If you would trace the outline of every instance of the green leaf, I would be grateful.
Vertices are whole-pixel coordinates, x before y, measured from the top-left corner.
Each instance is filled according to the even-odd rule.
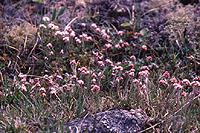
[[[120,26],[124,28],[127,28],[132,26],[133,25],[129,22],[125,22],[120,25]]]
[[[52,15],[52,21],[56,19],[57,10],[55,9],[54,8]]]
[[[64,13],[64,12],[66,8],[65,7],[61,7],[59,11],[58,12],[57,16],[55,17],[57,18]]]
[[[80,115],[83,110],[83,104],[84,98],[83,100],[83,95],[79,90],[78,94],[79,92],[79,96],[77,100],[77,105],[76,116],[80,116]]]
[[[44,0],[32,0],[33,2],[40,3],[44,3]]]
[[[140,33],[142,36],[147,36],[148,32],[148,30],[144,28],[145,29],[140,30],[139,34]]]

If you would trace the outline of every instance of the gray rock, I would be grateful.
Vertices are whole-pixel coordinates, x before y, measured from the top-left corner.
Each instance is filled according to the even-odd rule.
[[[89,114],[82,118],[78,118],[67,123],[66,123],[65,127],[66,127],[65,131],[67,131],[67,130],[71,133],[82,133],[86,132],[91,133],[135,133],[140,131],[144,128],[148,118],[145,113],[140,110],[133,110],[129,111],[125,110],[119,110],[115,109],[117,110],[113,110],[102,112],[101,112],[94,114]]]

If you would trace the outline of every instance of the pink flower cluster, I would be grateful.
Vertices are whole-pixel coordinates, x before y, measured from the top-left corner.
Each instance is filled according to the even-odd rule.
[[[109,66],[113,67],[114,66],[112,61],[110,59],[106,59],[105,62],[107,66]]]
[[[108,40],[110,39],[110,35],[108,35],[105,29],[101,29],[94,23],[93,22],[90,26],[90,28],[102,36],[103,39]]]
[[[92,37],[85,33],[81,33],[83,34],[79,35],[79,38],[83,40],[84,41],[88,41],[86,42],[91,41],[94,39]]]
[[[55,95],[57,96],[63,93],[64,92],[72,92],[75,90],[76,86],[81,89],[85,87],[84,86],[85,82],[74,75],[67,74],[65,77],[65,78],[62,76],[57,74],[51,75],[45,75],[41,77],[32,77],[28,75],[21,74],[20,73],[18,77],[21,80],[19,80],[14,83],[16,87],[21,89],[22,92],[27,92],[30,88],[29,93],[30,91],[32,95],[37,94],[39,93],[41,97],[47,97],[45,96]],[[63,81],[65,81],[65,84],[62,84]]]
[[[130,45],[128,42],[123,42],[125,41],[121,40],[115,45],[115,48],[120,49],[124,48]]]
[[[122,73],[123,69],[123,67],[121,66],[114,66],[112,72],[112,76],[115,76]]]
[[[92,73],[91,78],[92,76],[91,83],[91,91],[94,93],[98,93],[100,91],[100,87],[97,82],[97,78],[101,76],[101,73],[97,74],[96,73]]]
[[[55,74],[56,75],[50,75],[52,76],[45,75],[41,77],[37,77],[33,78],[31,76],[27,75],[19,74],[18,77],[20,79],[17,83],[16,81],[15,84],[19,89],[20,87],[22,92],[27,92],[28,89],[30,89],[29,91],[34,93],[35,95],[35,92],[39,92],[39,94],[43,97],[45,97],[47,94],[48,91],[50,95],[55,95],[59,92],[60,92],[62,87],[57,83],[61,80],[63,80],[63,77],[59,75]],[[43,84],[47,85],[47,87],[44,87]]]
[[[147,56],[146,59],[147,62],[152,62],[153,58],[152,56]]]
[[[70,63],[70,65],[74,66],[78,65],[77,64],[76,60],[71,60]]]
[[[100,90],[100,86],[95,84],[93,85],[91,85],[91,91],[94,93],[98,93]]]
[[[148,100],[148,96],[149,98],[148,93],[148,89],[147,84],[148,86],[147,82],[142,82],[142,80],[140,79],[134,79],[133,78],[132,83],[136,89],[137,90],[136,94],[137,93],[142,97],[146,99],[144,100]]]
[[[58,31],[59,29],[60,28],[56,25],[52,23],[49,23],[48,25],[48,29],[49,28],[52,30]]]
[[[140,69],[140,70],[138,74],[139,78],[142,78],[147,79],[148,78],[150,74],[149,71],[149,67],[147,66],[142,66]]]
[[[127,70],[125,73],[125,75],[132,79],[133,77],[134,79],[135,73],[134,64],[129,64],[129,69],[131,70]]]
[[[82,80],[77,80],[77,83],[79,87],[83,87],[84,83],[84,81]]]
[[[184,92],[185,88],[187,91],[188,86],[189,87],[193,88],[193,90],[197,90],[195,88],[199,89],[200,87],[200,81],[199,77],[194,78],[191,82],[189,79],[181,79],[183,80],[178,79],[175,77],[171,77],[170,73],[167,71],[166,71],[161,75],[160,79],[161,78],[159,81],[159,85],[167,87],[167,86],[171,86],[175,89],[178,90],[182,90],[183,96],[187,95],[186,94],[185,90]],[[200,90],[198,91],[199,93],[200,91]]]
[[[105,50],[108,50],[112,48],[112,45],[110,43],[106,43],[105,46]]]
[[[148,66],[141,66],[139,71],[138,74],[138,79],[136,79],[136,78],[132,80],[132,83],[137,90],[140,95],[148,101],[148,96],[149,98],[148,93],[148,83],[150,72],[150,70]]]
[[[78,68],[78,70],[82,75],[86,75],[90,74],[90,71],[85,67],[80,67],[82,68]]]
[[[93,53],[95,60],[96,61],[97,61],[101,60],[102,62],[103,58],[103,54],[102,53],[93,51],[92,53]]]
[[[99,52],[94,52],[93,50],[94,60],[94,64],[98,64],[96,65],[100,67],[98,68],[105,68],[105,66],[112,66],[113,67],[114,66],[112,61],[109,59],[103,59],[103,54]]]
[[[140,79],[133,79],[132,82],[135,86],[137,88],[138,88],[142,87],[142,83]]]
[[[57,30],[55,33],[56,36],[62,36],[62,37],[65,42],[69,42],[70,40],[70,38],[74,38],[76,35],[74,30],[71,30],[73,29],[69,26],[66,26],[64,30],[62,31]]]

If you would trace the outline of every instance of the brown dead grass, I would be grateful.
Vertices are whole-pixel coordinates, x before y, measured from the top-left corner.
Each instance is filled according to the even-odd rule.
[[[10,44],[14,47],[18,49],[20,46],[24,44],[24,43],[29,44],[35,40],[35,36],[37,32],[37,28],[33,25],[27,22],[25,22],[19,25],[13,25],[8,33],[6,34],[5,35],[6,40],[9,40]]]

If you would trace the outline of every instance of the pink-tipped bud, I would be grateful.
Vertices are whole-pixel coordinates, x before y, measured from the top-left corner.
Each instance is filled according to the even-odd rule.
[[[183,79],[182,82],[183,85],[185,85],[189,86],[190,85],[190,81],[187,79]]]
[[[152,56],[147,56],[146,59],[147,62],[151,62],[153,60]]]
[[[143,45],[141,46],[142,50],[147,51],[147,46],[145,45]]]
[[[178,90],[183,88],[183,86],[182,85],[178,83],[174,83],[173,85],[175,89],[179,89]]]
[[[170,73],[167,71],[166,70],[163,74],[163,77],[168,78],[170,78]]]
[[[134,72],[130,72],[129,74],[128,72],[128,76],[132,78],[134,77]]]
[[[170,80],[171,83],[173,84],[178,82],[176,78],[174,77],[173,76]]]
[[[188,93],[184,91],[180,94],[184,97],[186,97]]]
[[[27,86],[26,88],[25,84],[22,84],[21,86],[21,90],[26,92],[27,90]]]
[[[117,34],[121,36],[124,34],[124,31],[118,31]]]
[[[98,93],[100,90],[100,86],[96,85],[92,85],[91,88],[92,86],[91,91],[94,93]]]
[[[77,65],[77,64],[76,60],[71,60],[70,63],[70,65],[75,65],[73,66]]]
[[[105,45],[106,50],[107,49],[111,49],[112,47],[112,45],[108,43],[106,44]]]
[[[92,23],[91,26],[91,28],[96,29],[97,27],[98,26],[94,23]]]
[[[192,87],[200,87],[200,82],[198,81],[192,81],[191,84]]]
[[[167,85],[168,84],[166,80],[161,79],[160,81],[159,79],[159,84],[162,85]]]
[[[84,81],[82,80],[77,80],[78,85],[82,86],[83,84],[84,86]]]

